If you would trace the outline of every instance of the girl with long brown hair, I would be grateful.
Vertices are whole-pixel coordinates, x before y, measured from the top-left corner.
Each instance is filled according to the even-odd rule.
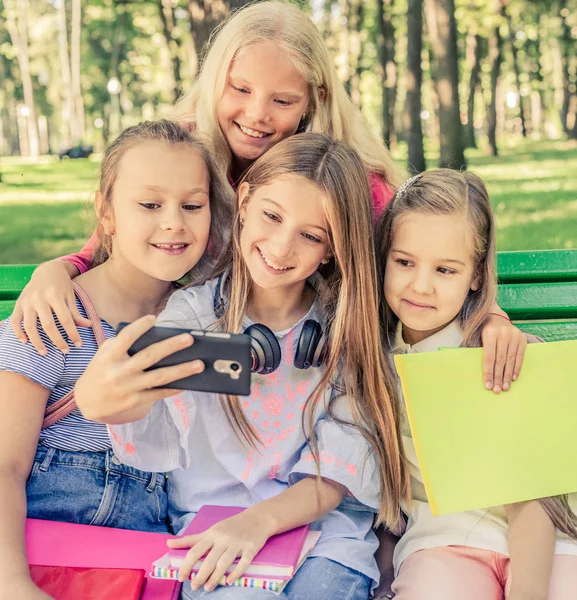
[[[384,214],[376,237],[383,291],[382,318],[386,342],[391,354],[436,351],[439,347],[480,346],[482,328],[494,301],[496,291],[495,228],[487,190],[476,174],[440,169],[421,174],[402,185]],[[411,474],[411,503],[404,506],[408,519],[407,529],[395,549],[394,561],[397,577],[393,585],[396,600],[501,600],[504,592],[508,600],[542,599],[563,600],[577,597],[577,520],[566,497],[549,498],[463,513],[433,516],[429,507],[409,427],[403,423],[402,438]]]
[[[139,372],[126,382],[127,364],[138,362],[138,355],[126,360],[125,351],[140,330],[135,322],[114,340],[118,364],[111,364],[112,345],[106,356],[97,356],[77,388],[77,402],[86,415],[111,423],[127,422],[131,409],[149,414],[137,422],[111,427],[115,451],[125,463],[142,468],[169,470],[169,504],[175,529],[182,530],[203,504],[237,505],[248,509],[193,539],[185,538],[172,544],[187,547],[194,543],[180,572],[183,581],[198,558],[208,551],[203,568],[184,592],[185,598],[204,598],[205,590],[213,590],[237,556],[242,558],[227,576],[229,583],[241,575],[268,537],[309,522],[323,532],[319,542],[283,593],[285,597],[321,600],[338,598],[367,599],[378,575],[374,554],[377,544],[373,528],[375,517],[398,531],[400,527],[400,502],[407,489],[407,477],[400,445],[395,394],[380,341],[377,287],[369,184],[363,162],[354,150],[321,134],[302,134],[280,142],[252,166],[239,188],[233,230],[232,261],[216,271],[218,276],[201,285],[176,292],[158,322],[174,326],[241,332],[272,339],[271,348],[262,352],[263,372],[252,374],[251,397],[242,398],[187,392],[149,407],[135,392],[129,397],[118,396],[116,373],[123,373],[122,386],[138,385]],[[268,591],[221,588],[211,592],[209,598],[268,598]],[[101,387],[98,396],[92,392],[96,379]]]

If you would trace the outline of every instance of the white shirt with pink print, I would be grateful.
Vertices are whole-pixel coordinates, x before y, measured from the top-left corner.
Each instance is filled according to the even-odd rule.
[[[175,531],[183,530],[204,503],[247,507],[279,494],[307,475],[316,475],[317,469],[302,427],[303,410],[308,397],[322,378],[323,367],[300,370],[293,366],[294,352],[304,321],[312,318],[322,324],[324,320],[318,296],[308,314],[287,331],[275,332],[282,350],[281,366],[270,375],[252,374],[251,396],[240,399],[247,418],[256,431],[262,443],[256,451],[241,443],[227,420],[218,395],[186,391],[156,403],[149,415],[138,422],[109,428],[114,451],[125,464],[151,471],[168,471],[169,514]],[[379,475],[374,457],[367,442],[355,427],[338,423],[329,416],[326,405],[332,401],[334,413],[341,419],[352,423],[349,399],[331,387],[324,392],[315,414],[315,432],[320,448],[320,474],[345,486],[350,492],[341,505],[311,527],[322,530],[322,535],[311,555],[326,557],[366,575],[378,582],[379,576],[374,554],[378,544],[372,528],[380,496]],[[157,324],[195,329],[211,329],[217,320],[213,301],[217,279],[204,285],[174,292]],[[317,291],[325,282],[316,274],[308,281]],[[252,323],[246,318],[244,328]]]

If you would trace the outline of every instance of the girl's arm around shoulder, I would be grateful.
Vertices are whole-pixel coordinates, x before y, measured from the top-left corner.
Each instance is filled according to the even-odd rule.
[[[505,505],[509,526],[508,539],[511,564],[512,588],[507,600],[547,600],[555,549],[556,530],[551,520],[537,500]]]
[[[378,173],[369,173],[369,181],[371,189],[373,214],[378,219],[392,199],[395,193],[395,189],[385,181],[384,177]]]
[[[17,337],[17,333],[12,326],[11,321],[5,321],[0,327],[0,372],[5,371],[22,375],[37,384],[49,389],[56,387],[64,373],[66,364],[66,358],[49,338],[41,327],[38,332],[39,338],[46,349],[44,355],[40,355],[30,344],[22,344]],[[13,399],[15,403],[24,400],[20,396]]]
[[[34,272],[31,279],[18,298],[11,319],[12,326],[18,339],[25,343],[29,341],[39,354],[44,355],[47,350],[46,345],[40,337],[40,326],[55,346],[63,353],[69,352],[69,345],[65,339],[67,335],[72,345],[81,345],[81,340],[76,326],[86,327],[90,326],[90,321],[79,314],[71,279],[78,275],[78,269],[72,264],[63,260],[53,260],[40,265]],[[60,329],[57,323],[62,324]]]
[[[487,319],[482,332],[484,381],[486,389],[491,389],[496,393],[509,390],[512,382],[519,377],[524,358],[527,342],[526,336],[516,327],[512,324],[508,317],[495,302],[491,308],[491,313]]]
[[[92,268],[95,250],[96,250],[100,242],[97,232],[95,230],[80,252],[62,257],[59,260],[65,261],[74,267],[76,274],[81,274],[86,272]]]
[[[30,578],[26,556],[25,535],[26,503],[26,482],[33,463],[46,405],[49,394],[49,390],[20,374],[7,371],[0,371],[0,440],[0,536],[0,563],[2,567],[0,577],[0,600],[27,600],[49,598],[45,594],[35,587]]]

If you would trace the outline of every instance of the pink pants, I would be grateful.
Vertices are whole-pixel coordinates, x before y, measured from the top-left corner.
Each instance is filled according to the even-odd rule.
[[[399,573],[392,586],[395,600],[502,600],[508,596],[510,585],[510,577],[509,558],[499,553],[462,546],[451,546],[418,551],[412,554],[402,563]],[[577,556],[567,555],[556,555],[554,560],[548,600],[577,600]]]

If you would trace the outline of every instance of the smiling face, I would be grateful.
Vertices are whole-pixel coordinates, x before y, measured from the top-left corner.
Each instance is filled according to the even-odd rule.
[[[241,253],[254,283],[263,289],[304,287],[305,280],[315,272],[321,262],[330,258],[330,241],[324,206],[325,198],[319,188],[313,183],[302,177],[287,175],[267,185],[260,186],[248,199],[249,187],[245,182],[239,189],[240,212],[243,223],[240,238]]]
[[[414,212],[400,216],[395,226],[391,247],[386,263],[384,291],[387,304],[403,324],[403,336],[408,343],[415,344],[441,330],[458,315],[470,290],[477,290],[480,284],[475,276],[473,237],[466,215],[461,214],[437,215]]]
[[[227,77],[223,94],[217,106],[217,116],[220,127],[229,145],[236,164],[243,170],[268,150],[283,139],[294,134],[309,105],[308,83],[295,67],[288,55],[272,42],[263,42],[254,45],[239,54],[231,64]]]
[[[111,257],[162,281],[174,281],[179,279],[195,266],[205,252],[210,230],[209,173],[203,160],[196,150],[183,145],[170,146],[160,142],[143,142],[127,150],[122,157],[117,177],[113,187],[112,211],[102,219],[105,232],[113,234]]]

